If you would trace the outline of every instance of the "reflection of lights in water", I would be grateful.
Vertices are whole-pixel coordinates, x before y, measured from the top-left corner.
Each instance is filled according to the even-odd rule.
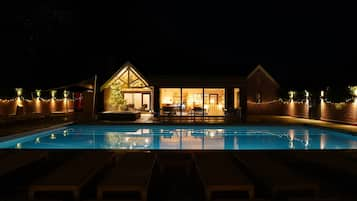
[[[35,143],[40,143],[40,138],[38,136],[35,141]]]
[[[68,135],[68,131],[66,130],[63,131],[63,136],[67,136]]]
[[[217,129],[217,132],[221,134],[224,133],[224,129]]]
[[[149,139],[147,138],[145,138],[145,142],[146,144],[149,143]]]
[[[310,138],[309,137],[309,130],[305,130],[304,135],[304,143],[305,141],[304,145],[306,149],[309,145]]]
[[[129,149],[133,149],[133,145],[129,145]]]
[[[137,145],[135,141],[133,142],[133,146],[136,146]]]
[[[22,147],[21,143],[17,143],[16,146],[17,149],[21,149]]]
[[[165,131],[162,129],[160,129],[160,133],[163,133]]]
[[[211,137],[214,137],[215,136],[215,132],[213,131],[208,131],[208,135]]]
[[[56,137],[54,133],[53,132],[50,136],[51,141],[52,140],[56,139]]]
[[[128,142],[130,138],[129,137],[125,137],[125,142]]]
[[[357,149],[357,141],[355,141],[349,140],[350,147],[348,148],[353,149]]]
[[[294,144],[295,132],[293,129],[291,129],[288,131],[289,139],[289,148],[292,149],[294,148]]]
[[[237,134],[237,131],[234,131],[234,134]]]
[[[150,129],[142,129],[142,133],[145,134],[149,134],[150,133]]]
[[[326,137],[325,133],[324,135],[323,133],[320,137],[320,147],[321,151],[323,149],[325,149],[327,140]]]

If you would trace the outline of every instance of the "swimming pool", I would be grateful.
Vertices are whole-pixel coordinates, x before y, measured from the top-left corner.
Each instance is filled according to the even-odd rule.
[[[357,136],[331,130],[305,126],[209,126],[192,126],[140,125],[72,125],[48,131],[40,132],[28,136],[0,142],[0,149],[122,149],[127,150],[132,149],[161,150],[287,150],[292,149],[292,150],[357,149]]]

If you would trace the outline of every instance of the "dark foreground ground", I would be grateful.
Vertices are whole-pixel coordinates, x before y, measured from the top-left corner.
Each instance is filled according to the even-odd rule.
[[[232,178],[241,178],[236,173],[241,172],[251,183],[255,189],[255,200],[357,200],[356,182],[357,176],[357,151],[240,151],[234,152],[212,151],[158,151],[144,153],[154,155],[155,161],[153,168],[149,172],[150,176],[148,191],[148,201],[172,201],[181,200],[185,201],[202,200],[207,200],[204,183],[212,181],[220,184],[221,179],[230,183]],[[85,184],[81,190],[80,200],[96,200],[96,193],[98,184],[111,173],[114,168],[126,165],[121,159],[126,154],[134,154],[138,152],[108,151],[70,151],[61,150],[49,151],[43,150],[37,153],[47,152],[48,156],[11,170],[2,175],[1,174],[11,162],[4,163],[11,157],[14,161],[19,154],[27,155],[32,150],[23,151],[3,150],[0,153],[0,197],[0,201],[15,200],[28,200],[29,186],[42,178],[54,174],[64,166],[71,166],[73,159],[78,160],[89,155],[95,156],[99,152],[114,155],[113,160],[109,165],[99,164],[100,168]],[[311,182],[320,185],[317,193],[311,190],[283,191],[273,195],[272,188],[277,185],[292,186],[302,181]],[[223,191],[212,194],[212,200],[248,200],[247,192]],[[72,194],[67,192],[36,193],[35,200],[73,200]],[[96,162],[88,159],[82,165],[69,167],[71,171],[64,171],[61,175],[63,182],[82,174],[81,169]],[[112,200],[140,200],[140,195],[135,193],[114,193],[105,198]],[[141,165],[140,160],[128,162],[133,164],[133,169]],[[129,172],[136,170],[125,170]],[[142,171],[136,174],[141,175]]]

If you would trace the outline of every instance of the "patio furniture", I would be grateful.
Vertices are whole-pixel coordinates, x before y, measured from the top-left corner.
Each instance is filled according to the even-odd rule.
[[[320,189],[320,185],[317,181],[307,178],[302,175],[297,175],[292,171],[288,168],[282,164],[278,163],[267,157],[267,155],[263,153],[259,152],[251,153],[247,153],[233,154],[247,169],[253,177],[269,190],[273,199],[280,196],[284,193],[289,197],[293,197],[297,194],[302,194],[307,195],[312,192],[313,197],[312,199],[318,197]]]
[[[36,192],[57,192],[68,191],[72,192],[75,200],[80,200],[80,192],[83,186],[89,182],[100,170],[111,163],[113,158],[113,153],[109,152],[91,152],[87,153],[81,154],[79,156],[72,159],[48,174],[47,176],[40,178],[29,186],[29,200],[34,200]]]
[[[109,171],[105,176],[103,180],[98,184],[97,189],[97,200],[102,200],[105,193],[112,192],[138,192],[140,195],[143,201],[147,200],[147,194],[148,188],[151,178],[152,172],[155,162],[155,157],[152,153],[138,152],[132,152],[128,153],[119,160],[118,165]]]
[[[14,152],[10,151],[6,152],[1,152],[0,163],[0,176],[2,176],[18,169],[39,161],[48,158],[48,152],[46,151],[36,151],[30,150],[32,151],[18,151]]]
[[[254,185],[242,170],[236,166],[234,162],[234,158],[230,155],[226,153],[195,153],[194,158],[195,166],[201,181],[204,187],[205,192],[207,200],[212,200],[212,193],[217,192],[236,191],[240,191],[247,192],[249,199],[254,199]]]

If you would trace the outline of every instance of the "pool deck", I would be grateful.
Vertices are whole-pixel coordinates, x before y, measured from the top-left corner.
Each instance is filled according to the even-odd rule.
[[[247,120],[247,124],[266,125],[266,124],[277,125],[275,124],[282,125],[304,125],[313,126],[331,129],[350,133],[356,135],[357,135],[357,127],[356,125],[352,125],[336,123],[310,119],[299,118],[287,116],[283,116],[263,115],[251,115],[253,116],[248,116]]]
[[[169,124],[176,125],[209,125],[214,124],[220,125],[224,124],[231,125],[305,125],[326,128],[349,133],[353,135],[357,135],[357,125],[352,125],[329,122],[318,120],[299,118],[287,116],[261,115],[249,115],[247,119],[246,123],[243,123],[231,121],[227,121],[222,118],[211,118],[207,119],[197,118],[187,118],[167,119],[169,118],[162,119],[158,119],[147,117],[141,118],[135,121],[106,121],[100,120],[98,121],[88,122],[88,124],[135,124],[135,125],[139,124],[146,125],[150,124],[161,125],[165,125]],[[12,136],[25,133],[27,134],[36,131],[39,129],[43,130],[52,129],[59,126],[63,126],[64,122],[66,125],[74,123],[72,122],[66,122],[61,121],[57,122],[45,123],[42,125],[30,125],[22,124],[15,127],[4,127],[0,129],[0,137],[8,136]]]

